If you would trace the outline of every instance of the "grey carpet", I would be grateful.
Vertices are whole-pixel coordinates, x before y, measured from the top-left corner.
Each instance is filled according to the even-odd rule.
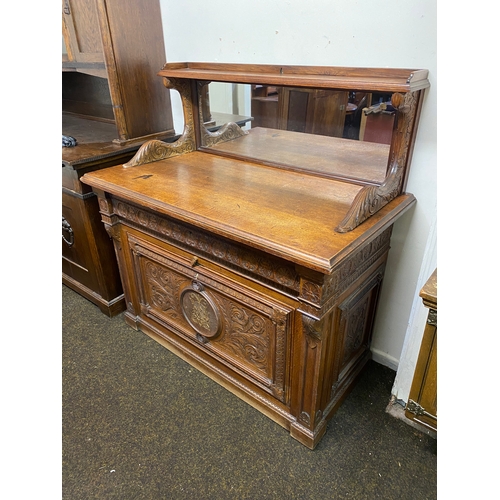
[[[396,372],[371,361],[356,387],[329,423],[326,435],[313,452],[290,437],[287,431],[171,353],[146,335],[127,326],[122,315],[109,319],[97,307],[63,285],[62,333],[63,337],[62,366],[63,371],[62,494],[63,500],[116,499],[179,499],[235,500],[240,499],[343,499],[424,500],[437,498],[437,441],[385,412]]]

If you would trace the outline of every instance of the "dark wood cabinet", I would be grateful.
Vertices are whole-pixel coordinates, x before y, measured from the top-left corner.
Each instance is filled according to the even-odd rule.
[[[154,138],[163,138],[174,135],[170,98],[156,75],[166,61],[160,5],[158,0],[62,0],[63,41],[67,51],[62,58],[62,111],[90,119],[114,124],[114,141],[123,144]]]
[[[346,111],[348,103],[348,92],[318,89],[255,86],[252,90],[252,115],[254,119],[254,126],[272,128],[328,136],[339,137],[343,136],[346,119]]]
[[[428,315],[413,379],[405,414],[408,418],[432,430],[437,432],[437,268],[421,290],[420,295],[424,304],[428,309]]]
[[[414,196],[404,191],[424,88],[429,85],[426,70],[407,70],[299,67],[194,63],[170,63],[159,72],[167,88],[179,90],[184,107],[185,131],[173,144],[155,140],[146,142],[128,163],[87,173],[80,179],[97,193],[102,220],[114,242],[126,299],[125,322],[147,334],[290,431],[291,435],[309,448],[315,448],[326,430],[328,421],[349,392],[370,357],[370,341],[385,270],[393,223],[416,203]],[[319,92],[390,91],[398,114],[391,146],[283,129],[271,129],[248,122],[248,131],[231,122],[211,130],[204,125],[203,87],[212,81],[302,89],[316,87]]]
[[[97,198],[91,189],[80,181],[81,176],[87,172],[123,163],[133,157],[139,146],[129,147],[121,146],[113,142],[115,131],[113,125],[84,120],[63,114],[63,129],[70,135],[76,135],[80,141],[77,146],[63,149],[62,176],[62,282],[97,305],[107,316],[113,316],[125,310],[125,301],[112,240],[101,223]]]
[[[135,154],[142,143],[153,138],[167,139],[174,135],[170,96],[156,75],[165,63],[165,53],[159,0],[130,1],[126,0],[62,0],[62,28],[65,51],[62,57],[62,134],[76,139],[76,147],[62,147],[62,278],[64,283],[96,304],[106,315],[113,316],[125,309],[124,296],[112,241],[101,223],[97,198],[90,188],[80,182],[81,176],[88,172],[127,162]]]

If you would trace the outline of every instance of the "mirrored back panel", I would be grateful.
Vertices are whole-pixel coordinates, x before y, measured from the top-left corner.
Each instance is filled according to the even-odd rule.
[[[201,144],[202,148],[225,155],[250,159],[266,164],[338,178],[343,178],[362,184],[382,184],[387,174],[390,146],[395,125],[396,112],[391,103],[391,93],[299,87],[218,82],[199,82],[198,89],[199,114],[202,125]]]

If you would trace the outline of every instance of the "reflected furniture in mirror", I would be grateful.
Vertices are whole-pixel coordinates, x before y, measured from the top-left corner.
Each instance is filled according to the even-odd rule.
[[[179,139],[172,143],[148,140],[128,163],[85,174],[81,179],[97,193],[102,220],[115,245],[127,306],[124,318],[131,327],[144,332],[288,430],[293,437],[312,450],[320,441],[332,417],[370,358],[370,344],[394,223],[416,203],[414,196],[404,191],[424,92],[429,85],[426,70],[347,68],[200,63],[167,63],[159,73],[167,89],[177,89],[183,102],[185,127]],[[354,140],[334,134],[317,134],[325,129],[307,123],[307,118],[325,120],[319,105],[292,131],[281,123],[252,116],[254,99],[279,96],[283,89],[301,97],[341,95],[345,104],[354,92],[388,95],[396,111],[391,144]],[[205,123],[204,97],[207,85],[212,114],[223,110],[218,104],[218,90],[229,96],[233,106],[224,110],[252,118],[243,124],[231,122],[211,130]]]
[[[62,135],[76,140],[76,146],[62,147],[62,282],[95,303],[106,315],[113,316],[125,309],[125,302],[113,245],[100,220],[97,199],[90,188],[80,182],[80,177],[86,172],[122,163],[128,161],[146,140],[172,137],[174,133],[170,97],[156,75],[165,62],[160,6],[158,0],[147,0],[140,2],[125,0],[62,0],[62,15],[63,52],[62,57]],[[138,29],[137,19],[142,20],[147,28]]]

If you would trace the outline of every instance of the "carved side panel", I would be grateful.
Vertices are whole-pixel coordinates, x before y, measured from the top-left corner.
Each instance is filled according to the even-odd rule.
[[[350,369],[363,354],[369,349],[377,302],[383,275],[383,265],[370,279],[357,289],[338,306],[337,337],[337,344],[338,368],[336,369],[338,376],[334,378],[335,382],[331,393],[335,392],[336,386],[343,378],[347,376]]]
[[[139,291],[142,314],[169,330],[193,343],[219,361],[245,376],[281,401],[286,402],[285,384],[287,369],[286,365],[288,345],[287,339],[293,310],[257,293],[225,282],[224,278],[198,265],[193,269],[182,258],[130,235],[129,240],[134,256],[134,270]]]

